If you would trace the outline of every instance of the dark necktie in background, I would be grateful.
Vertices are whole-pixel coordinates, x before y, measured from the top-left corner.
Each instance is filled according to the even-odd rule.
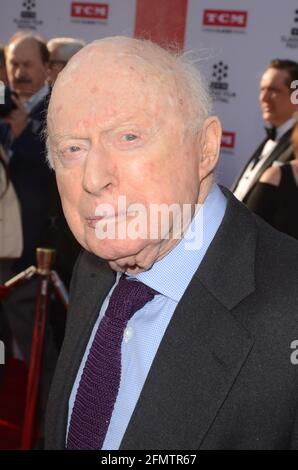
[[[276,139],[276,135],[277,131],[276,127],[264,127],[265,131],[266,131],[267,139],[270,140],[275,141]],[[250,169],[251,170],[255,169],[254,168],[260,160],[261,156],[262,156],[262,152],[261,152],[254,158],[253,163],[253,164]],[[262,150],[263,152],[263,149]]]
[[[276,139],[276,135],[277,131],[276,127],[265,127],[266,135],[267,133],[267,138],[272,140],[275,141]]]
[[[101,449],[109,426],[119,388],[121,376],[121,347],[124,331],[129,319],[158,293],[154,290],[141,282],[127,279],[125,275],[122,275],[117,285],[113,291],[106,312],[100,323],[96,333],[88,356],[83,371],[77,392],[71,417],[67,441],[67,449],[78,449],[97,450]]]

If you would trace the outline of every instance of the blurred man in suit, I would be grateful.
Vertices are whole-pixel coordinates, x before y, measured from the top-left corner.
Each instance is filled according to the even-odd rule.
[[[47,221],[47,213],[49,201],[49,192],[52,182],[52,176],[45,159],[45,145],[42,139],[41,134],[49,97],[49,88],[45,82],[47,77],[49,54],[45,44],[40,38],[25,34],[18,34],[6,45],[6,62],[9,84],[10,88],[17,93],[18,98],[13,97],[16,107],[11,114],[0,122],[0,140],[7,154],[10,176],[21,204],[22,219],[24,242],[24,249],[21,257],[14,266],[14,270],[18,271],[25,268],[31,264],[35,264],[35,250],[39,239]]]
[[[9,115],[0,122],[0,141],[6,152],[10,177],[17,194],[20,203],[23,235],[23,250],[21,256],[15,261],[8,259],[1,261],[5,275],[4,281],[31,265],[36,265],[36,249],[39,245],[41,239],[48,227],[48,213],[51,193],[54,181],[53,175],[46,161],[45,143],[42,134],[49,97],[49,87],[47,83],[49,54],[45,42],[38,36],[25,33],[16,33],[5,47],[5,54],[8,78],[10,88],[17,93],[18,97],[13,99],[16,107]],[[29,363],[30,357],[37,284],[35,278],[19,286],[3,303],[3,309],[14,339],[14,354]],[[53,347],[46,345],[46,359],[43,369],[44,380],[42,389],[44,405],[57,356],[57,352]]]
[[[277,232],[257,218],[227,190],[218,188],[212,176],[218,160],[221,137],[221,127],[218,119],[210,114],[210,100],[199,72],[185,57],[172,54],[149,41],[115,37],[93,42],[74,56],[59,75],[53,89],[48,114],[48,139],[49,159],[55,170],[64,212],[71,229],[84,249],[77,262],[72,279],[66,334],[49,397],[46,422],[46,449],[277,449],[298,448],[297,386],[298,374],[295,347],[298,337],[297,242]],[[178,224],[185,209],[190,209],[185,223]],[[156,218],[156,206],[161,210]]]
[[[9,84],[8,83],[6,67],[5,60],[5,56],[4,47],[1,43],[0,46],[0,82],[1,82],[5,85]]]
[[[237,198],[245,203],[248,201],[251,191],[260,179],[267,168],[278,162],[286,162],[292,160],[294,157],[290,138],[293,127],[296,121],[293,115],[298,109],[297,105],[292,103],[291,98],[291,82],[298,79],[298,63],[290,60],[275,59],[271,62],[261,78],[259,99],[264,121],[270,126],[266,130],[267,136],[257,149],[246,165],[238,178],[234,184],[232,190]]]

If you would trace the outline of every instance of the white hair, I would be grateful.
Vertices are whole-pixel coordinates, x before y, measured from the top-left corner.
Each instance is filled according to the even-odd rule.
[[[188,55],[182,53],[176,60],[181,72],[181,76],[185,85],[190,102],[190,107],[194,116],[193,126],[196,131],[210,115],[212,111],[212,102],[208,84],[206,79]]]
[[[148,68],[148,72],[154,73],[158,78],[160,84],[174,85],[174,96],[177,102],[183,110],[185,117],[185,130],[196,132],[200,129],[203,123],[211,115],[211,99],[206,81],[198,68],[190,58],[189,54],[181,53],[171,49],[168,50],[156,44],[149,40],[129,38],[127,37],[115,36],[94,41],[90,43],[78,54],[77,59],[79,59],[79,55],[89,48],[96,48],[106,43],[108,49],[109,45],[113,48],[112,53],[115,54],[115,47],[118,55],[132,57],[140,62],[142,67]],[[48,150],[48,161],[52,167],[52,158]],[[67,65],[64,70],[67,72]]]
[[[57,48],[59,59],[68,62],[70,58],[86,45],[85,40],[68,37],[57,37],[53,38],[47,42],[47,47],[50,53]]]
[[[211,113],[212,103],[207,82],[196,64],[197,60],[192,60],[189,53],[182,53],[173,47],[167,49],[147,39],[138,39],[120,36],[115,36],[93,41],[86,46],[85,49],[106,43],[117,47],[118,55],[130,56],[140,60],[142,64],[154,71],[154,68],[159,74],[159,81],[166,83],[172,80],[176,85],[176,99],[182,98],[192,121],[188,124],[195,129],[201,126],[204,121]]]

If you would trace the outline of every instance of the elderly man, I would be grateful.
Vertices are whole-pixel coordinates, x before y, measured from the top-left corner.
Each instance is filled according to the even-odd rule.
[[[56,37],[58,38],[53,38],[47,42],[47,47],[49,51],[50,55],[49,66],[49,84],[53,85],[59,73],[65,66],[71,57],[87,44],[83,40],[74,38],[66,37]]]
[[[276,162],[282,163],[294,159],[293,149],[290,138],[296,120],[293,115],[298,109],[298,105],[291,102],[291,82],[298,79],[298,63],[290,60],[276,59],[271,62],[262,76],[260,83],[260,90],[259,99],[262,112],[263,118],[269,127],[265,128],[267,135],[256,150],[237,179],[232,189],[235,196],[249,206],[253,190],[258,182],[267,182],[268,173],[264,173]]]
[[[117,37],[96,41],[80,51],[60,74],[54,87],[48,114],[48,136],[49,158],[55,170],[63,207],[70,227],[84,249],[77,262],[73,275],[66,336],[53,381],[47,410],[46,449],[284,449],[298,447],[297,395],[298,377],[296,350],[298,337],[297,290],[298,247],[296,242],[278,233],[255,217],[227,191],[214,184],[213,172],[218,158],[221,130],[218,118],[210,116],[209,99],[198,71],[182,57],[177,57],[148,41]],[[162,224],[162,217],[153,217],[153,206],[162,209],[172,207],[167,224]],[[185,208],[191,208],[188,223],[176,224]]]

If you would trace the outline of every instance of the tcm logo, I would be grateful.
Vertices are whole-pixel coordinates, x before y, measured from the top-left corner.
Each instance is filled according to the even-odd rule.
[[[109,4],[99,3],[83,3],[73,2],[71,5],[71,17],[82,18],[87,18],[104,20],[108,19]]]
[[[207,9],[209,10],[204,10],[203,15],[203,25],[208,26],[224,27],[237,28],[242,28],[246,27],[247,23],[247,11],[225,10],[211,10]]]
[[[223,131],[222,135],[221,146],[222,148],[226,148],[231,149],[235,147],[235,140],[236,136],[235,132],[233,132]]]

